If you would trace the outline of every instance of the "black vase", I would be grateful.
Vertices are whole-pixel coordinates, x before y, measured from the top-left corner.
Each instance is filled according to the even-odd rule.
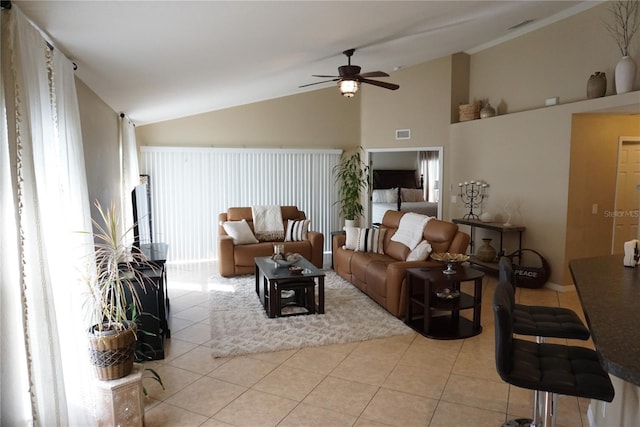
[[[602,72],[595,72],[589,79],[587,85],[587,95],[588,99],[591,99],[605,96],[606,92],[607,85],[606,74]]]

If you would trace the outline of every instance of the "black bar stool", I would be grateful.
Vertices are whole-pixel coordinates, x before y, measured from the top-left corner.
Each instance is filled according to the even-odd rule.
[[[614,390],[608,374],[604,371],[594,350],[582,347],[526,341],[513,337],[514,331],[514,290],[510,283],[500,281],[496,287],[493,302],[495,321],[495,355],[497,372],[504,381],[515,386],[553,395],[546,400],[543,426],[547,427],[556,423],[556,408],[549,404],[559,394],[588,398],[611,402],[614,396]]]
[[[536,343],[544,343],[547,337],[584,340],[589,339],[591,333],[574,311],[566,308],[558,307],[534,306],[519,304],[515,304],[515,289],[512,262],[508,257],[501,257],[499,261],[499,281],[511,284],[513,289],[511,294],[513,311],[512,315],[513,323],[513,333],[521,335],[536,336]],[[527,426],[540,426],[540,408],[541,404],[539,391],[534,391],[533,402],[533,419],[517,419],[508,421],[505,425],[510,427]],[[545,405],[557,405],[557,394],[554,402],[545,402]]]

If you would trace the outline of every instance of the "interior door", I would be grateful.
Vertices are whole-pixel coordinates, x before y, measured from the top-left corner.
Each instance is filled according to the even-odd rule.
[[[638,238],[638,230],[640,203],[640,138],[621,138],[621,142],[619,152],[614,215],[614,229],[612,247],[612,254],[624,254],[624,242]]]

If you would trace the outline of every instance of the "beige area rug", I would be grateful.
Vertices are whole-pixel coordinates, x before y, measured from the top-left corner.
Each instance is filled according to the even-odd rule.
[[[413,334],[413,330],[385,310],[355,287],[340,277],[334,271],[325,271],[325,314],[291,316],[269,319],[255,291],[255,276],[242,276],[234,278],[211,277],[210,282],[211,292],[209,297],[211,306],[212,353],[214,357],[223,357],[324,345],[359,341],[396,335]]]

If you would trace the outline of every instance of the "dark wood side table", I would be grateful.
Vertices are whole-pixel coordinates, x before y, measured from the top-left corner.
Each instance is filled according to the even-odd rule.
[[[459,339],[479,335],[482,331],[481,320],[482,280],[484,273],[469,267],[457,265],[455,274],[443,274],[444,267],[418,268],[407,269],[406,315],[405,323],[421,334],[430,338],[439,339]],[[459,298],[445,299],[436,296],[437,292],[446,288],[460,292]],[[473,296],[460,291],[460,282],[473,281],[474,286]],[[473,321],[460,316],[460,310],[473,309]],[[434,312],[440,315],[434,316]]]

